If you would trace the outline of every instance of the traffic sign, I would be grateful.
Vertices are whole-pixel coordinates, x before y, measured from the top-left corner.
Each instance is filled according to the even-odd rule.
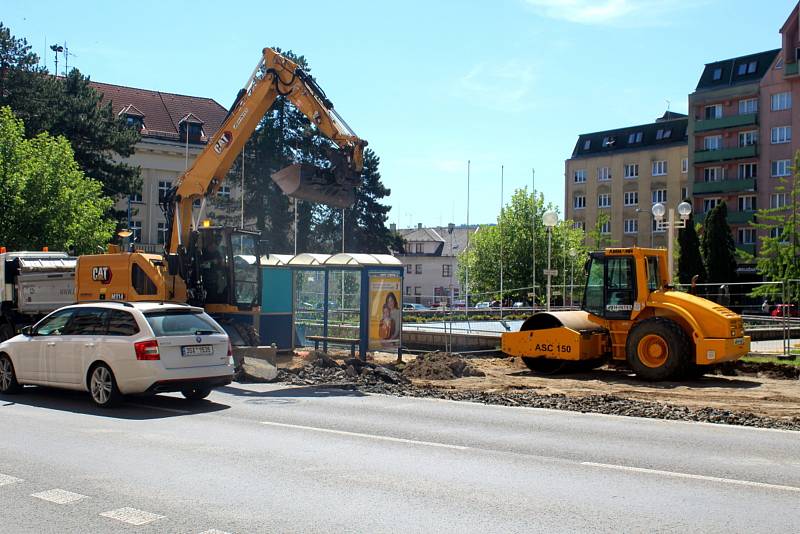
[[[557,276],[558,274],[558,270],[556,269],[545,269],[544,268],[543,273],[545,276]]]

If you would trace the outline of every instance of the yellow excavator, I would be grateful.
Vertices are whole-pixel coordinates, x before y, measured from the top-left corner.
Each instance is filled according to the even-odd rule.
[[[76,294],[78,301],[105,300],[136,301],[154,300],[184,302],[203,307],[216,316],[234,315],[248,323],[258,311],[260,300],[258,233],[235,228],[212,226],[204,217],[207,200],[217,193],[235,159],[277,97],[283,96],[295,105],[337,147],[331,156],[332,167],[323,169],[303,164],[295,164],[271,175],[284,193],[297,198],[339,207],[347,207],[353,204],[363,164],[363,151],[368,142],[358,137],[334,109],[333,105],[313,78],[290,59],[271,48],[265,48],[255,70],[239,93],[224,122],[192,164],[178,179],[161,204],[167,223],[164,254],[153,254],[110,247],[107,254],[81,256],[77,261]],[[197,200],[200,208],[192,208]]]
[[[709,300],[676,290],[669,286],[666,250],[633,247],[629,248],[611,248],[592,253],[586,265],[587,281],[580,311],[544,312],[536,313],[523,322],[519,332],[502,333],[502,351],[509,355],[522,357],[527,366],[536,373],[551,374],[596,368],[605,363],[626,364],[640,377],[647,380],[672,380],[702,374],[711,365],[740,358],[750,351],[750,337],[744,335],[742,316]]]

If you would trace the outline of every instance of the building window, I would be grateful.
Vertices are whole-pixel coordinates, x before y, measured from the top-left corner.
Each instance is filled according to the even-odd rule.
[[[704,182],[716,182],[722,180],[722,167],[708,167],[704,169]]]
[[[405,294],[407,295],[411,295],[411,286],[405,286]]]
[[[442,267],[442,277],[451,277],[451,265],[447,264],[443,264]]]
[[[754,244],[756,241],[756,230],[753,228],[739,228],[738,231],[738,238],[740,244]]]
[[[656,139],[658,140],[667,139],[671,137],[671,129],[658,129],[656,133]]]
[[[624,164],[624,178],[630,179],[633,178],[637,178],[639,175],[639,164]]]
[[[778,144],[791,142],[792,137],[791,126],[780,126],[778,127],[773,127],[771,130],[771,144]]]
[[[667,174],[667,160],[662,160],[660,161],[652,161],[652,176],[662,176]]]
[[[418,274],[422,274],[422,264],[416,264],[415,267],[415,273]]]
[[[722,104],[713,104],[715,105],[706,106],[704,112],[704,116],[705,120],[722,118]]]
[[[611,203],[610,194],[604,193],[598,195],[598,207],[603,208],[607,208],[611,207]]]
[[[219,189],[217,193],[218,196],[224,199],[229,200],[231,197],[231,193],[230,186],[226,185],[222,185]]]
[[[172,181],[158,181],[158,195],[159,203],[163,202],[166,195],[172,187]]]
[[[638,233],[638,219],[624,219],[624,234],[634,234]]]
[[[131,203],[141,203],[143,202],[141,190],[137,192],[132,193],[129,195],[129,199]]]
[[[713,72],[712,77],[714,81],[720,80],[722,76],[722,69],[718,67],[713,70]]]
[[[574,171],[574,182],[577,183],[585,183],[586,181],[586,170],[584,169],[581,169]]]
[[[713,136],[708,136],[703,139],[704,145],[704,150],[718,150],[722,148],[722,139],[720,135],[715,135]]]
[[[688,158],[683,158],[681,161],[681,173],[685,174],[688,173]]]
[[[629,134],[628,139],[628,144],[632,144],[639,143],[642,141],[642,137],[643,133],[640,131],[638,132],[634,132]]]
[[[738,179],[753,179],[757,177],[757,163],[744,163],[738,165]]]
[[[752,114],[757,113],[758,109],[758,99],[754,98],[739,100],[739,115]]]
[[[157,222],[157,243],[162,245],[165,244],[166,238],[166,222]]]
[[[421,295],[421,287],[419,286],[415,286],[414,289],[414,295]]]
[[[742,147],[756,145],[758,138],[758,130],[751,130],[753,131],[739,132],[739,146]],[[721,140],[720,142],[720,149],[721,147]]]
[[[661,203],[667,203],[667,189],[658,189],[652,191],[652,204]]]
[[[598,181],[607,181],[611,179],[611,176],[609,167],[599,167],[597,170],[597,177]]]
[[[720,200],[719,198],[704,198],[703,201],[703,212],[706,213],[710,212],[713,209],[719,204]]]
[[[591,146],[591,140],[585,140],[583,147],[584,150],[589,150]]]
[[[416,242],[418,243],[414,243],[415,247],[415,252],[416,254],[420,254],[424,253],[424,243]]]
[[[609,234],[611,233],[610,228],[610,221],[606,221],[601,225],[600,232],[602,234]]]
[[[771,110],[776,111],[790,109],[792,106],[791,92],[782,92],[771,95]]]
[[[574,201],[573,205],[574,209],[582,209],[586,207],[586,200],[585,195],[575,195],[574,197]]]
[[[772,209],[783,208],[787,206],[787,193],[775,193],[770,196],[770,208]]]
[[[686,200],[690,199],[689,198],[688,192],[688,188],[684,186],[682,187],[681,188],[681,199]]]
[[[413,272],[413,266],[412,264],[408,264],[407,266],[406,264],[406,273],[408,274],[412,274]]]
[[[132,232],[131,238],[132,242],[141,243],[142,233],[142,225],[141,221],[133,220],[131,222],[130,229]]]
[[[602,143],[603,148],[609,148],[614,146],[616,140],[614,136],[605,136]]]
[[[638,191],[628,191],[624,193],[624,206],[638,206]]]
[[[740,196],[738,199],[738,203],[739,211],[756,211],[756,195],[747,195],[745,196]]]
[[[585,231],[585,221],[574,221],[573,226],[573,228],[578,229]]]
[[[775,160],[771,162],[771,177],[781,177],[790,176],[791,172],[791,160],[785,159],[783,160]]]
[[[664,233],[666,230],[664,226],[663,225],[659,225],[657,220],[655,218],[651,218],[651,232],[654,233]]]

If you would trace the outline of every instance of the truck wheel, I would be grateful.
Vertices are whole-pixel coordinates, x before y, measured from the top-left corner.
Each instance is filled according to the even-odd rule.
[[[692,355],[691,346],[688,336],[674,321],[661,317],[654,317],[643,321],[634,326],[629,333],[626,348],[627,362],[638,376],[646,380],[655,381],[679,378],[683,373]]]
[[[542,375],[552,375],[557,374],[563,371],[565,367],[565,362],[560,360],[549,359],[542,357],[532,358],[534,357],[524,357],[522,358],[528,369],[535,373]]]

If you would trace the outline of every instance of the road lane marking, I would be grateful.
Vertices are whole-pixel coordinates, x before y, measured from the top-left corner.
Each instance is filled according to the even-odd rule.
[[[23,479],[0,473],[0,486],[3,486],[15,483],[22,482],[23,482]]]
[[[443,443],[414,440],[410,439],[370,434],[359,433],[339,430],[281,423],[276,422],[262,421],[261,424],[265,425],[278,427],[313,431],[355,437],[395,442],[400,443],[420,445],[460,450],[467,450],[472,447],[447,444]]]
[[[200,533],[198,534],[230,534],[229,532],[223,531],[216,529],[209,529],[211,530],[207,530]]]
[[[129,507],[122,508],[100,513],[99,515],[133,525],[139,526],[164,518],[165,516],[155,514]]]
[[[32,494],[30,496],[58,504],[65,504],[83,499],[88,497],[85,495],[75,493],[57,488]]]
[[[144,404],[132,403],[126,403],[127,406],[157,410],[163,411],[165,412],[183,414],[187,414],[191,413],[190,411],[163,407]]]
[[[590,462],[581,462],[581,465],[625,471],[659,475],[672,477],[707,481],[768,489],[796,492],[800,492],[800,487],[780,485],[751,481],[710,476],[676,472],[651,469],[619,465]]]

